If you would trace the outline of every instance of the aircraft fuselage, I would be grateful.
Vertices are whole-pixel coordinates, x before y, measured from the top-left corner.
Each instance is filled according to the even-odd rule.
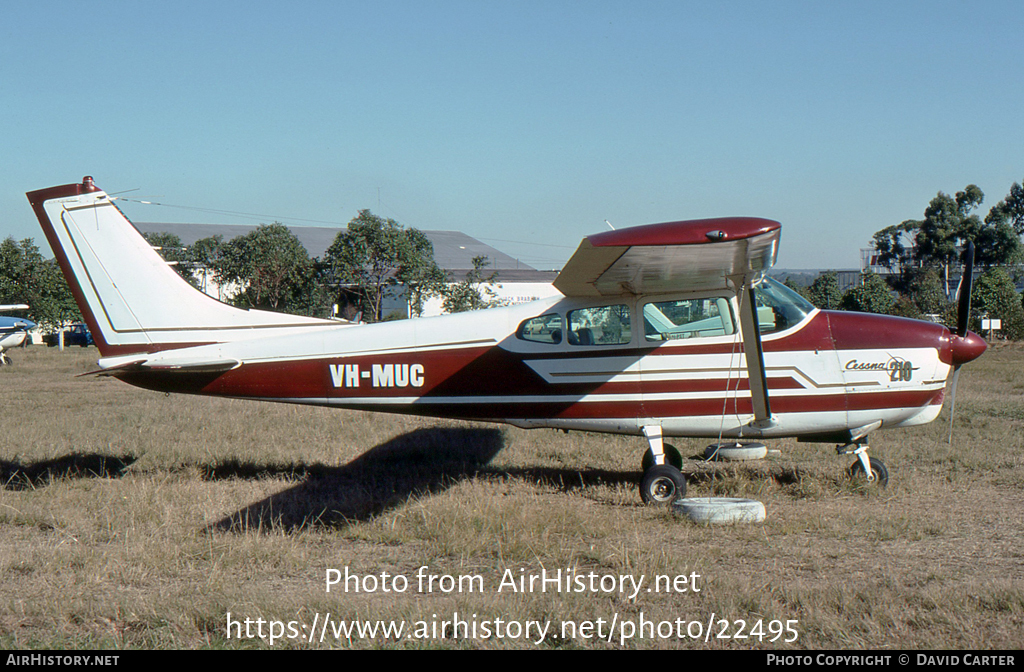
[[[937,324],[884,316],[812,310],[797,323],[763,337],[765,368],[774,421],[769,427],[752,428],[753,411],[742,344],[736,334],[651,341],[637,318],[648,302],[692,297],[682,293],[668,297],[634,297],[596,302],[565,298],[457,315],[367,325],[314,328],[283,336],[245,340],[172,351],[174,356],[217,357],[238,360],[239,367],[223,372],[173,371],[126,372],[117,376],[138,386],[159,390],[443,417],[497,421],[524,427],[551,427],[635,434],[655,420],[668,436],[789,436],[829,432],[882,420],[884,428],[930,422],[940,411],[945,383],[954,359],[949,329]],[[629,327],[618,326],[614,344],[582,344],[565,338],[556,343],[524,339],[523,324],[542,316],[565,326],[572,311],[606,305],[625,306]],[[737,297],[725,297],[735,316]],[[279,356],[286,344],[288,358]]]

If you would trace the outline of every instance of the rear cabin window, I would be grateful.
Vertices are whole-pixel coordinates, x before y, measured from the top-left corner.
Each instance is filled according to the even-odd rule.
[[[570,345],[593,346],[629,344],[632,339],[632,334],[629,307],[625,305],[614,305],[587,308],[570,311],[567,316],[568,328],[568,341]]]
[[[519,325],[516,334],[519,339],[534,342],[549,344],[557,344],[562,342],[562,317],[555,312],[526,320]]]
[[[645,304],[643,310],[645,338],[649,341],[661,341],[719,336],[734,334],[736,329],[729,300],[723,297],[663,301]]]

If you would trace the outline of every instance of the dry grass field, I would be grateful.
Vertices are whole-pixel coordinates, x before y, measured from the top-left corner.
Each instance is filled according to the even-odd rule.
[[[116,380],[75,375],[95,368],[95,349],[58,352],[37,347],[14,353],[15,365],[0,369],[0,648],[249,648],[272,647],[545,648],[928,648],[1019,649],[1024,641],[1024,347],[994,346],[961,374],[954,441],[947,445],[947,412],[930,426],[875,434],[871,453],[887,461],[889,488],[860,490],[844,476],[852,458],[836,458],[832,446],[780,441],[769,446],[782,452],[756,464],[716,467],[686,458],[690,493],[753,497],[765,502],[769,516],[763,525],[702,527],[640,503],[636,491],[642,442],[635,438],[512,428],[239,401],[171,396],[134,389]],[[578,575],[644,580],[639,593],[597,590],[498,590],[507,571],[515,578],[570,568]],[[403,622],[402,637],[343,632],[340,622]],[[328,569],[347,569],[362,582],[325,590]],[[686,590],[647,591],[657,576],[687,577]],[[684,457],[700,454],[708,441],[676,441]],[[420,591],[417,574],[452,577]],[[573,638],[561,630],[567,621],[578,628]]]

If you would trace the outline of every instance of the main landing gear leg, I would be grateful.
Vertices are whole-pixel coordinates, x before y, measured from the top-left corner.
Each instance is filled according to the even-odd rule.
[[[888,481],[888,473],[885,464],[879,459],[867,455],[869,447],[865,438],[856,442],[837,447],[837,454],[842,455],[854,454],[858,460],[849,468],[849,473],[852,479],[865,481],[870,484],[875,484],[885,487]]]
[[[669,504],[685,496],[686,481],[678,466],[670,463],[678,458],[678,451],[664,444],[661,427],[656,425],[643,426],[643,432],[649,443],[649,449],[645,455],[643,465],[644,471],[640,486],[640,496],[645,504]]]

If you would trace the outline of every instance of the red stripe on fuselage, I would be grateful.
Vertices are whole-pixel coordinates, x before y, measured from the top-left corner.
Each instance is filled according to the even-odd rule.
[[[708,344],[669,342],[651,348],[570,350],[564,347],[546,354],[517,353],[498,347],[428,349],[385,355],[338,356],[312,360],[245,363],[237,369],[221,373],[135,372],[119,376],[128,382],[153,389],[223,396],[291,400],[373,410],[464,418],[603,418],[708,416],[752,413],[748,380],[735,371],[730,378],[671,378],[672,372],[652,370],[653,380],[638,380],[611,381],[614,371],[601,372],[600,360],[614,356],[620,370],[624,360],[646,356],[694,356],[729,353],[743,348],[728,343]],[[844,348],[869,347],[936,347],[945,328],[909,320],[892,321],[876,316],[820,312],[797,332],[765,341],[766,352],[810,352],[833,349],[830,322],[847,330],[839,340]],[[941,391],[914,389],[846,394],[841,383],[831,391],[826,387],[809,393],[772,396],[774,413],[797,413],[918,407],[941,402]],[[548,382],[531,368],[529,361],[566,359],[565,382]],[[806,386],[792,376],[768,377],[770,390],[799,390]],[[872,341],[864,335],[881,326],[909,327],[907,341],[898,333],[876,334]],[[374,367],[390,367],[390,387],[374,386]],[[697,399],[651,399],[655,396],[690,393],[716,395]],[[723,400],[721,393],[739,392],[740,397]],[[629,398],[603,400],[602,394]],[[415,383],[411,373],[419,366]],[[679,375],[696,373],[682,369]]]

